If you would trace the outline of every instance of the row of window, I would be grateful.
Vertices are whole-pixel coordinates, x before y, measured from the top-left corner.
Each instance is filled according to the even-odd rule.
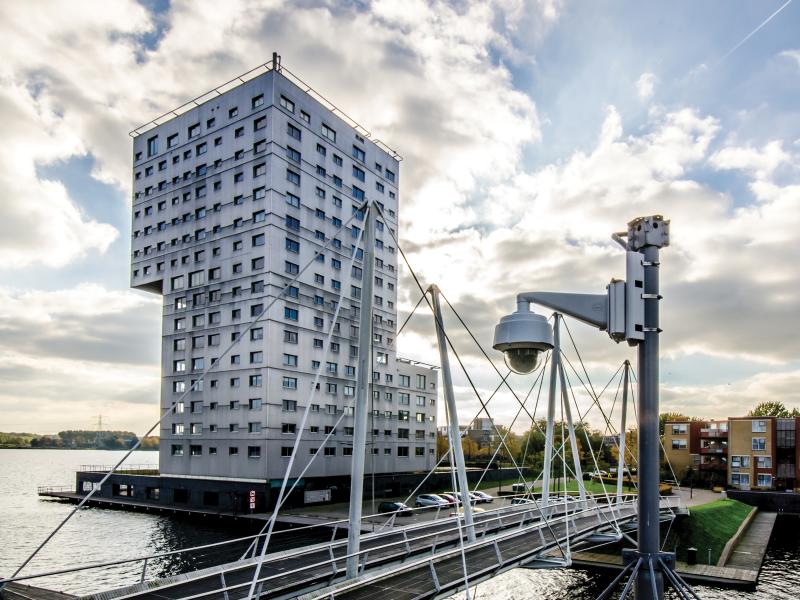
[[[397,430],[387,429],[383,430],[373,429],[373,437],[378,437],[382,433],[384,437],[393,437],[396,432],[397,439],[410,439],[410,430],[405,428],[398,428]],[[317,434],[323,433],[327,435],[337,435],[337,429],[332,426],[325,426],[321,429],[319,425],[311,425],[308,433]],[[295,423],[281,423],[281,435],[293,435],[297,433],[297,427]],[[190,435],[203,435],[204,428],[202,423],[189,423],[188,431]],[[423,430],[415,430],[415,440],[426,440],[426,435],[431,439],[436,439],[436,433]],[[183,435],[187,432],[186,423],[173,423],[171,430],[173,435]],[[261,422],[248,422],[247,427],[247,433],[261,433],[263,427]],[[240,433],[240,424],[231,422],[225,430],[229,433]],[[355,429],[351,426],[344,426],[343,431],[345,437],[352,437]],[[209,424],[208,433],[215,433],[219,432],[217,424]]]
[[[310,412],[334,415],[343,413],[350,416],[354,414],[352,406],[340,407],[334,404],[327,404],[323,406],[319,404],[310,404]],[[381,411],[373,408],[372,416],[376,418],[393,419],[403,422],[411,422],[412,418],[411,412],[406,410],[398,410],[396,414],[390,410]],[[282,408],[283,412],[297,412],[297,400],[282,399]],[[413,420],[418,423],[435,422],[435,415],[428,415],[417,411],[414,415]],[[202,400],[190,401],[190,413],[195,414],[201,414],[206,406]],[[173,413],[182,415],[185,411],[185,404],[181,401],[176,403]],[[228,407],[232,410],[238,410],[240,406],[239,400],[231,400]],[[219,409],[218,402],[210,402],[208,407],[211,412]],[[335,389],[336,384],[327,384]],[[432,407],[435,402],[430,402]],[[294,384],[296,385],[296,378]]]
[[[751,457],[748,455],[732,455],[730,458],[730,463],[732,468],[750,468],[751,462]],[[772,456],[755,456],[756,468],[772,468]]]
[[[261,446],[247,446],[247,458],[261,458]],[[183,457],[185,450],[183,444],[171,444],[171,455],[175,457]],[[189,456],[203,456],[203,446],[199,444],[190,444],[189,449]],[[397,456],[401,458],[410,457],[408,446],[397,446]],[[324,457],[335,457],[337,453],[337,447],[322,447]],[[287,458],[291,456],[293,451],[293,446],[282,446],[281,451],[281,457]],[[425,457],[425,446],[416,446],[414,450],[414,457]],[[228,446],[228,456],[239,456],[239,446]],[[207,448],[207,455],[213,456],[218,454],[218,449],[214,445]],[[352,447],[343,447],[341,456],[352,456]],[[392,455],[392,447],[384,447],[382,455]],[[309,448],[309,455],[319,454],[320,448]],[[380,448],[372,448],[372,454],[376,455],[380,454]],[[431,455],[435,454],[435,448],[429,448],[427,452]]]
[[[751,479],[749,473],[731,473],[731,486],[749,487]],[[771,475],[767,474],[757,474],[757,487],[771,488],[773,479]]]

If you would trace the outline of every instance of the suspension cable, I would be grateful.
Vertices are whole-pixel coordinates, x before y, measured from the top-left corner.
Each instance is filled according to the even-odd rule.
[[[142,443],[181,402],[203,382],[207,374],[220,364],[222,358],[227,355],[252,328],[266,316],[271,308],[316,260],[317,256],[331,244],[334,238],[332,236],[320,249],[314,251],[314,255],[284,287],[268,304],[262,312],[255,316],[239,335],[226,347],[217,359],[213,361],[199,376],[166,410],[162,411],[161,416],[147,431],[126,453],[82,499],[22,563],[11,576],[15,578],[24,568],[58,532],[86,503],[102,486],[130,455],[140,447]],[[358,213],[354,212],[351,216],[337,231],[343,231],[355,218]]]
[[[486,413],[495,431],[499,435],[499,431],[476,387],[444,327],[444,324],[439,322],[439,319],[435,317],[437,320],[437,326],[441,327],[447,342],[458,362],[479,402]],[[420,292],[424,293],[425,290],[413,269],[394,232],[389,228],[390,234]],[[549,520],[543,514],[538,504],[534,501],[536,507],[541,516],[560,548],[560,544],[557,540],[557,537],[551,528]],[[507,451],[514,466],[524,481],[524,477],[512,454],[503,440],[501,440]],[[494,368],[497,373],[503,376],[488,356],[481,347],[481,351]],[[519,398],[507,382],[508,381],[504,380],[506,385],[512,393],[519,403]],[[462,322],[464,327],[469,333],[473,340],[477,340],[463,321]],[[425,299],[432,313],[435,314],[426,294]],[[441,295],[445,300],[448,305],[453,310],[452,306],[443,293]],[[383,215],[379,205],[375,205],[381,215]]]

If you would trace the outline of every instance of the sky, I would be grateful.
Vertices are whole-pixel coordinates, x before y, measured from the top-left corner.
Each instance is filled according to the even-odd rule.
[[[624,278],[624,253],[609,237],[636,216],[662,214],[671,221],[671,245],[662,251],[661,410],[711,418],[742,415],[759,401],[777,400],[800,408],[800,243],[800,106],[800,1],[610,2],[492,0],[477,2],[260,0],[198,1],[130,0],[65,2],[12,0],[0,3],[0,124],[0,431],[46,432],[93,427],[100,413],[106,427],[144,432],[158,419],[161,303],[158,296],[129,289],[132,129],[281,53],[282,63],[400,153],[401,244],[421,281],[438,285],[503,374],[502,358],[491,349],[493,325],[514,307],[515,293],[532,290],[602,293],[611,277]],[[567,320],[589,377],[598,390],[612,380],[601,401],[609,413],[617,387],[612,375],[636,351],[585,325]],[[501,379],[454,316],[446,315],[447,331],[484,402]],[[438,364],[431,316],[427,309],[416,312],[398,341],[399,354]],[[477,415],[480,402],[454,359],[454,378],[462,423]],[[580,415],[601,428],[602,418],[573,372],[568,370]],[[488,405],[495,420],[510,425],[519,405],[504,389]],[[402,321],[420,297],[407,269],[403,269],[398,302]],[[511,376],[509,385],[524,397],[536,376]],[[566,352],[582,374],[575,348]]]

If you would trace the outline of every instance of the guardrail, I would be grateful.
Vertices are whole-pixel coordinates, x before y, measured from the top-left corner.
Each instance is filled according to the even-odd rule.
[[[123,466],[114,471],[115,474],[148,473],[153,473],[158,474],[159,470],[159,466],[156,464],[133,464]],[[114,468],[112,465],[93,465],[80,465],[78,469],[79,472],[99,472],[104,474],[110,471]]]
[[[37,494],[42,494],[62,492],[74,492],[74,486],[70,485],[62,485],[58,486],[37,486]]]
[[[52,571],[19,576],[0,580],[0,585],[13,581],[28,580],[83,571],[107,568],[138,563],[142,565],[139,582],[145,581],[148,565],[161,558],[212,549],[216,552],[223,547],[238,543],[250,542],[250,546],[245,556],[253,549],[253,557],[258,552],[252,547],[254,543],[259,544],[267,534],[263,533],[205,545],[119,560],[93,563]],[[403,531],[403,535],[414,534],[434,524],[454,523],[454,527],[444,530],[439,530],[438,534],[457,529],[456,519],[463,520],[462,516],[450,515],[449,511],[455,507],[423,507],[411,509],[416,513],[435,512],[434,519],[399,528],[393,528],[383,531],[397,513],[381,513],[370,515],[364,515],[364,519],[384,518],[389,520],[374,533],[367,536],[379,536],[383,533]],[[542,508],[535,504],[509,505],[493,508],[481,514],[480,524],[497,521],[501,523],[504,516],[512,515],[531,514]],[[332,547],[345,544],[347,540],[335,541],[336,528],[350,521],[343,519],[338,521],[311,525],[273,532],[272,536],[276,537],[284,534],[295,535],[302,531],[317,528],[321,525],[334,526],[334,533],[328,545]],[[574,514],[603,507],[606,499],[602,497],[590,499],[595,506],[590,509],[581,502],[556,503],[559,498],[554,498],[551,508],[566,504],[565,513]],[[636,496],[625,496],[619,505],[615,505],[612,498],[611,511],[619,510],[620,505],[631,504]],[[309,549],[303,548],[291,552],[302,554]],[[424,536],[408,537],[409,540],[424,538]],[[204,566],[197,564],[200,570]],[[440,517],[442,513],[447,516]]]

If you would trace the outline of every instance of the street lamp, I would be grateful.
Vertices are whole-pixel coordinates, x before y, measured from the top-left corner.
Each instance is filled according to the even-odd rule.
[[[663,583],[665,575],[674,587],[688,588],[674,571],[674,554],[660,552],[659,488],[658,371],[659,341],[659,249],[669,245],[669,222],[659,215],[636,218],[628,224],[627,231],[613,234],[612,238],[626,250],[626,281],[613,280],[608,284],[605,294],[577,294],[542,292],[528,292],[517,294],[517,311],[502,318],[496,327],[493,347],[504,353],[507,366],[517,373],[529,373],[535,369],[541,352],[552,348],[554,356],[551,362],[551,396],[548,416],[553,412],[555,380],[559,358],[558,326],[561,312],[606,332],[616,342],[626,341],[638,349],[638,413],[639,421],[638,454],[639,459],[638,538],[636,551],[622,551],[627,570],[636,580],[635,592],[637,600],[658,600],[663,598]],[[530,310],[529,303],[535,303],[555,310],[555,334],[546,319]],[[613,585],[600,596],[607,599],[613,590]],[[545,471],[549,468],[547,449]]]

